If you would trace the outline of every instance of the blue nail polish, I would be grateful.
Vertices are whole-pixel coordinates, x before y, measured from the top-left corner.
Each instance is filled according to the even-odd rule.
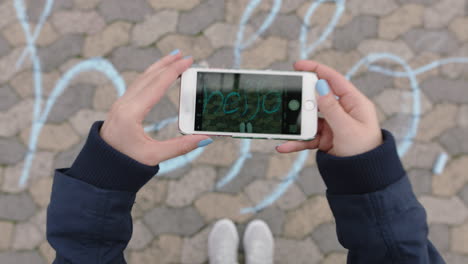
[[[171,55],[176,55],[181,51],[178,49],[173,50],[170,54]]]
[[[317,82],[316,87],[316,89],[320,96],[322,96],[326,95],[330,92],[330,88],[327,81],[323,79],[321,79]]]
[[[198,144],[198,147],[204,147],[212,143],[214,141],[210,138],[206,139],[202,141],[201,140]]]
[[[182,58],[184,59],[189,59],[193,57],[189,55],[184,57]]]

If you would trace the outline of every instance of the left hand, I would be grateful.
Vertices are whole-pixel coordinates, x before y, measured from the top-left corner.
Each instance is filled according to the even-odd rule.
[[[163,58],[151,66],[133,82],[124,95],[114,103],[100,131],[101,137],[110,145],[117,150],[139,162],[151,166],[155,166],[161,162],[187,153],[197,148],[199,143],[203,140],[205,144],[211,142],[208,136],[200,135],[192,135],[182,136],[164,141],[158,141],[153,139],[146,134],[142,123],[147,114],[164,95],[172,83],[186,70],[190,67],[193,62],[193,58],[183,58],[180,52],[174,55],[169,55]]]

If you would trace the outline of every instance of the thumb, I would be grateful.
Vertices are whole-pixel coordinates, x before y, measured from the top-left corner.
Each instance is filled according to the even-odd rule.
[[[340,104],[336,97],[331,90],[326,80],[320,79],[316,85],[316,89],[319,95],[318,102],[318,107],[325,119],[332,129],[332,131],[339,131],[342,129],[346,129],[347,125],[349,125],[352,118],[348,115]]]
[[[157,151],[156,155],[160,160],[159,162],[174,158],[179,156],[184,155],[200,147],[206,146],[212,143],[214,141],[210,137],[202,135],[185,135],[187,136],[182,136],[174,138],[164,141],[156,142],[157,146],[154,151]]]

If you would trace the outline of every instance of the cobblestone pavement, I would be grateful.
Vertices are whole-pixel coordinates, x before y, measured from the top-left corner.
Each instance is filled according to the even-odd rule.
[[[277,142],[252,141],[252,157],[244,164],[239,177],[219,191],[212,191],[216,181],[225,175],[239,155],[239,140],[218,139],[192,163],[151,181],[139,194],[134,209],[134,235],[126,253],[129,263],[203,263],[207,262],[206,241],[212,222],[224,216],[235,220],[241,230],[250,219],[261,218],[269,223],[276,237],[276,263],[345,263],[345,250],[337,243],[332,216],[324,195],[324,186],[319,177],[312,152],[298,179],[276,203],[257,214],[239,214],[241,208],[254,205],[274,189],[276,185],[287,173],[297,155],[278,155],[273,151]],[[45,239],[45,213],[49,198],[54,168],[70,166],[84,141],[91,123],[95,120],[101,120],[118,94],[110,82],[97,73],[84,73],[75,78],[55,104],[41,132],[28,183],[24,188],[18,186],[28,148],[34,102],[33,70],[28,54],[24,64],[16,70],[15,65],[25,47],[26,39],[16,14],[13,0],[0,0],[0,263],[51,263],[55,254]],[[218,67],[231,67],[233,63],[233,48],[241,17],[249,0],[57,0],[36,41],[43,74],[44,99],[49,96],[56,82],[68,69],[90,57],[101,56],[111,61],[128,84],[149,65],[175,48],[194,56],[197,63]],[[430,238],[450,263],[468,263],[468,65],[448,64],[416,76],[421,84],[421,121],[415,141],[403,160],[421,202],[426,208],[430,225]],[[412,67],[419,67],[439,59],[456,56],[468,57],[468,0],[347,0],[345,12],[332,34],[310,57],[332,66],[345,73],[361,58],[372,52],[392,52],[408,61]],[[303,18],[312,1],[298,0],[284,0],[279,14],[273,24],[252,47],[244,51],[242,68],[291,69],[291,63],[299,58],[299,34]],[[408,80],[369,72],[363,69],[352,81],[376,103],[383,127],[388,128],[401,138],[407,130],[412,107],[412,95]],[[148,124],[176,115],[178,91],[175,86],[148,117]],[[309,39],[315,39],[330,20],[335,7],[328,2],[319,8],[311,23]],[[249,22],[246,31],[249,35],[259,27],[271,8],[272,1],[263,1]],[[26,2],[30,21],[37,23],[46,0],[30,0]],[[450,156],[442,174],[433,174],[432,169],[439,154],[445,152]],[[152,136],[159,138],[167,138],[178,134],[176,125],[172,124]]]

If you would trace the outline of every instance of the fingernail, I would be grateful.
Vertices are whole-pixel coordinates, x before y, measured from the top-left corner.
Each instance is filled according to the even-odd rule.
[[[189,59],[193,57],[190,55],[183,57],[183,59]]]
[[[170,54],[171,55],[176,55],[181,51],[178,49],[173,50]]]
[[[325,80],[323,79],[319,79],[316,85],[316,89],[320,96],[322,96],[326,95],[330,92],[330,88],[328,82]]]
[[[198,143],[198,147],[204,147],[212,143],[214,141],[210,138],[203,140]]]

